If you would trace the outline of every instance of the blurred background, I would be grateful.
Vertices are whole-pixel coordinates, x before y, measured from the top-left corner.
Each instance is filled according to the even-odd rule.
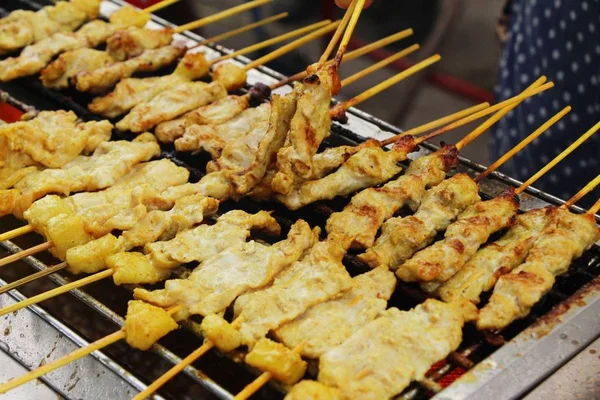
[[[387,53],[380,52],[349,62],[342,67],[341,76],[346,77],[414,43],[421,44],[421,50],[398,63],[344,88],[338,98],[350,98],[427,56],[437,53],[442,54],[442,61],[428,68],[427,72],[414,76],[360,105],[360,109],[405,129],[413,127],[481,102],[491,100],[502,47],[496,36],[497,21],[505,0],[436,0],[402,1],[381,0],[364,12],[353,38],[353,46],[359,46],[407,28],[413,28],[415,35],[386,48]],[[282,21],[222,42],[226,46],[237,49],[327,18],[338,20],[344,13],[337,8],[332,0],[278,0],[253,12],[247,12],[219,23],[210,25],[198,31],[203,37],[212,36],[287,10],[291,15]],[[241,3],[243,0],[183,0],[157,14],[175,24],[182,24]],[[295,74],[317,60],[327,42],[326,38],[311,43],[269,65],[274,69],[287,75]],[[464,155],[483,164],[489,163],[489,133],[465,149]],[[468,128],[445,136],[444,141],[455,142]],[[252,54],[249,58],[255,58],[267,52]],[[144,7],[144,0],[137,1]]]

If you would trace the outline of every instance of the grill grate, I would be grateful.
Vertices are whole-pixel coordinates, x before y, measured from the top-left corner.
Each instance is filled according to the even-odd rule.
[[[545,319],[553,318],[551,310],[560,304],[575,306],[575,302],[566,300],[586,284],[595,285],[600,275],[600,251],[595,247],[576,262],[568,273],[558,278],[554,288],[534,309],[530,316],[513,324],[499,336],[482,335],[471,326],[465,328],[464,340],[460,348],[445,361],[434,366],[427,376],[444,388],[500,348],[506,348],[503,344]],[[72,296],[61,296],[43,303],[42,307],[91,341],[112,332],[122,325],[127,300],[131,298],[129,288],[117,288],[110,282],[99,282],[83,289],[71,291]],[[212,352],[201,360],[167,385],[161,392],[166,398],[195,397],[206,397],[209,393],[223,399],[229,398],[255,377],[255,372],[229,358]],[[149,382],[160,375],[174,363],[200,345],[196,322],[190,321],[185,328],[166,337],[149,352],[138,352],[121,343],[104,350],[108,355],[144,381]],[[0,85],[5,92],[0,94],[0,99],[24,112],[29,112],[33,109],[71,109],[84,120],[99,119],[84,107],[89,98],[69,92],[60,93],[46,89],[37,78],[24,78],[12,83]],[[238,203],[227,202],[222,205],[221,213],[237,207],[252,212],[262,209],[275,209],[274,216],[286,231],[297,218],[303,218],[313,225],[324,226],[327,217],[334,211],[342,208],[348,200],[338,199],[309,206],[294,213],[277,204],[258,204],[245,199]],[[48,253],[24,259],[14,266],[0,270],[0,279],[11,281],[30,274],[30,268],[41,270],[56,263]],[[427,296],[417,286],[401,283],[388,304],[403,309],[408,309],[423,301]],[[198,180],[203,174],[207,158],[177,153],[167,146],[161,155],[190,170],[192,179]],[[62,272],[21,288],[26,297],[77,278]],[[332,136],[324,145],[354,144],[362,141],[369,132],[358,133],[334,123]],[[40,236],[29,235],[1,245],[9,254],[39,243]],[[429,398],[433,396],[432,385],[414,384],[400,396],[407,399]],[[547,200],[556,203],[556,199],[533,189],[523,203],[525,209],[545,205]],[[497,173],[494,181],[483,186],[484,196],[497,194],[507,184],[515,182]],[[343,261],[353,276],[370,270],[351,253]],[[269,399],[281,398],[281,387],[270,385],[257,393],[256,398]],[[377,127],[393,131],[398,130],[359,111],[352,111],[354,120],[357,116]],[[462,158],[459,171],[474,173],[482,167]],[[10,7],[38,9],[40,5],[28,0],[18,0]],[[2,232],[17,227],[20,223],[10,216],[2,220]],[[113,137],[121,139],[132,137],[115,129]],[[13,10],[0,8],[0,15]],[[85,312],[91,308],[95,313]]]

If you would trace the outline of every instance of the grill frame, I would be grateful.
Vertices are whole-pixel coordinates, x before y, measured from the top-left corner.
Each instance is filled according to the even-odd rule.
[[[598,276],[593,284],[559,304],[558,308],[567,308],[567,312],[560,314],[551,312],[545,317],[524,330],[474,367],[467,375],[437,395],[436,399],[478,398],[482,395],[497,395],[501,393],[504,397],[515,398],[524,393],[590,343],[600,334],[600,329],[595,329],[595,320],[600,327],[600,318],[589,318],[600,314],[600,294],[597,289],[600,282]],[[349,113],[349,124],[344,126],[335,123],[332,131],[342,139],[356,143],[371,137],[383,139],[402,130],[359,110],[351,109]],[[71,293],[117,326],[122,325],[124,319],[91,296],[80,290],[75,290]],[[526,210],[551,204],[558,205],[562,203],[559,199],[535,189],[529,189],[522,199],[521,209]],[[501,173],[495,173],[481,185],[482,192],[494,196],[508,186],[517,186],[521,183]],[[185,371],[186,375],[218,397],[224,399],[232,398],[231,394],[213,381],[197,376],[202,372],[189,366]],[[258,81],[269,83],[281,79],[282,75],[265,67],[259,67],[260,72],[249,75],[249,84]],[[473,174],[486,168],[461,156],[461,171]],[[158,345],[151,350],[175,364],[181,359],[162,346]],[[471,352],[470,346],[458,352],[443,369],[452,370],[452,365],[460,365],[460,353]],[[424,392],[414,385],[404,393],[403,398],[419,397]],[[24,261],[36,269],[44,269],[45,265],[34,257],[29,257]],[[70,280],[59,273],[49,277],[57,286],[66,283]],[[119,0],[111,0],[103,2],[103,7],[118,7],[126,4]],[[559,349],[553,357],[537,358],[545,349]],[[18,251],[19,247],[9,241],[0,245],[10,252]],[[565,340],[562,335],[578,343],[567,347],[558,346]],[[173,26],[159,17],[153,16],[153,22],[163,26]],[[187,32],[183,36],[191,40],[201,40],[200,36]],[[432,144],[425,144],[421,154],[438,148]],[[213,50],[220,53],[227,53],[233,51],[216,45]],[[523,361],[527,358],[536,358],[535,366]],[[545,335],[540,335],[540,324],[546,324]],[[248,59],[244,57],[236,57],[237,62],[248,63]],[[72,102],[68,107],[82,109],[81,105]],[[88,114],[73,110],[81,116]],[[31,0],[19,0],[31,4]],[[247,203],[240,208],[247,209]],[[170,154],[162,153],[170,159]],[[597,247],[594,254],[599,255]],[[406,290],[402,287],[396,290]]]

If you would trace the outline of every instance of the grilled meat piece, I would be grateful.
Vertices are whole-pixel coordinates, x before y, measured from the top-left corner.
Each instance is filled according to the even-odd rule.
[[[53,89],[66,89],[70,84],[71,79],[79,73],[92,71],[102,68],[115,60],[111,56],[104,51],[86,48],[75,49],[62,54],[54,61],[41,71],[41,80],[44,86]]]
[[[236,91],[246,86],[247,74],[245,69],[231,62],[225,62],[217,65],[213,67],[213,72],[212,76],[214,81],[218,81],[230,92]]]
[[[140,301],[133,300],[128,302],[128,306],[124,329],[126,333],[126,341],[132,347],[141,350],[147,350],[161,338],[170,332],[178,328],[177,322],[165,310]]]
[[[488,329],[501,329],[507,326],[516,319],[526,316],[534,305],[551,289],[555,281],[555,277],[567,271],[573,260],[579,257],[596,242],[600,239],[600,234],[593,215],[583,214],[574,214],[563,208],[558,208],[553,210],[548,224],[537,238],[525,262],[511,272],[500,277],[494,288],[493,293],[488,303],[481,311],[477,323],[477,328],[481,330]]]
[[[155,49],[169,45],[173,40],[173,31],[171,28],[159,29],[149,29],[133,26],[126,29],[118,31],[109,37],[106,42],[106,50],[108,54],[116,60],[123,61],[141,55],[147,49]]]

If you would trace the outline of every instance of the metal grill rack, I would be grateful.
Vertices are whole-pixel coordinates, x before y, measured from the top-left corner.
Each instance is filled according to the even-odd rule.
[[[600,335],[600,249],[596,245],[574,264],[568,273],[558,278],[554,288],[534,309],[530,316],[515,323],[499,335],[483,335],[471,326],[466,326],[462,346],[429,372],[429,379],[445,389],[436,394],[434,385],[413,384],[399,397],[409,399],[433,398],[440,399],[518,397],[532,388]],[[9,316],[2,320],[0,326],[4,334],[0,341],[0,349],[27,368],[34,368],[47,358],[62,355],[118,329],[123,323],[127,300],[131,299],[130,288],[118,288],[110,282],[101,281]],[[109,347],[43,378],[44,382],[55,392],[66,398],[129,398],[202,343],[197,321],[189,320],[182,329],[169,335],[147,353],[133,350],[123,343]],[[239,354],[223,355],[211,352],[163,388],[157,398],[213,398],[229,399],[256,376],[256,372],[239,362]],[[70,92],[61,93],[45,89],[36,78],[24,78],[12,83],[0,85],[0,99],[24,112],[34,109],[71,109],[84,119],[99,119],[86,110],[86,97]],[[245,199],[238,203],[226,202],[220,212],[237,207],[252,212],[262,209],[275,209],[274,215],[285,230],[299,217],[314,225],[324,226],[327,216],[345,206],[347,198],[323,202],[292,212],[277,204],[258,204]],[[353,108],[347,125],[334,124],[325,146],[359,143],[369,137],[384,138],[401,130]],[[0,307],[77,278],[62,271],[0,297]],[[17,279],[56,263],[48,253],[42,253],[0,270],[0,284]],[[427,297],[417,286],[400,283],[388,305],[408,309],[423,301]],[[165,146],[161,155],[190,170],[193,179],[199,179],[204,172],[206,158],[177,153]],[[558,199],[532,188],[522,196],[522,210],[560,203]],[[481,184],[483,197],[493,196],[517,181],[497,173]],[[38,244],[41,237],[31,234],[13,241],[1,243],[0,257]],[[270,83],[282,78],[279,74],[266,68],[250,73],[249,84],[258,81]],[[19,0],[0,6],[0,16],[17,8],[37,9],[43,5],[30,0]],[[274,383],[257,392],[256,399],[281,399],[285,390]],[[350,253],[345,257],[345,264],[353,276],[370,270]],[[474,174],[484,167],[462,157],[458,171]],[[0,219],[2,233],[21,224],[11,216]],[[103,11],[124,5],[119,0],[103,2]],[[209,51],[225,53],[231,51],[215,45]],[[431,144],[425,144],[421,154],[437,148]],[[127,134],[115,131],[114,138],[129,138]],[[186,32],[185,39],[200,40],[198,36]],[[160,25],[170,24],[154,16],[153,22]],[[185,274],[185,267],[176,272]],[[452,384],[463,373],[463,378]],[[249,60],[236,58],[243,63]],[[261,239],[275,241],[279,238]]]

